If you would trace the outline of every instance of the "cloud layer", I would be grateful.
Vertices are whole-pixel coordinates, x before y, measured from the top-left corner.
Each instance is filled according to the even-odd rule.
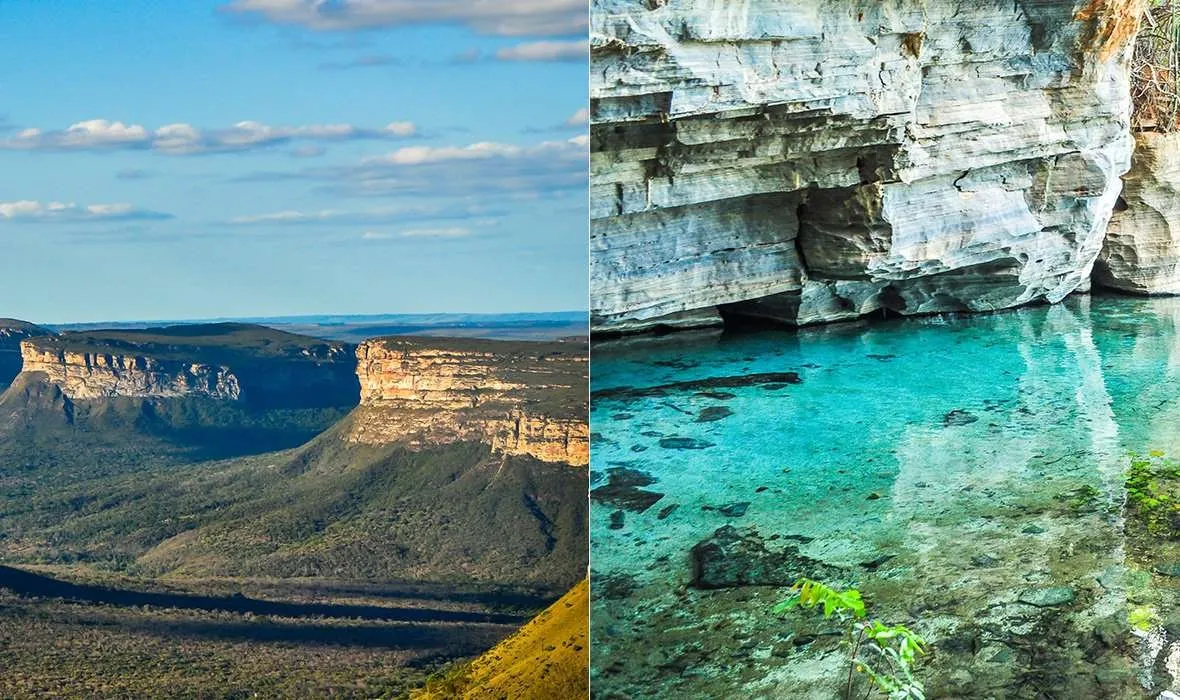
[[[381,156],[366,159],[356,166],[332,169],[321,174],[335,181],[338,193],[361,196],[375,196],[409,194],[463,195],[505,193],[533,195],[585,187],[587,178],[588,138],[580,135],[566,141],[547,141],[529,146],[491,142],[479,142],[464,146],[416,146],[402,148]]]
[[[367,231],[362,234],[362,240],[384,240],[414,238],[423,239],[449,239],[464,238],[472,235],[472,229],[465,227],[451,227],[415,228],[395,232],[377,231]]]
[[[437,221],[483,217],[502,214],[502,210],[492,210],[486,207],[474,205],[411,205],[361,210],[341,210],[327,209],[311,211],[287,210],[254,215],[235,217],[229,223],[240,226],[370,225],[375,224],[400,223],[411,221]]]
[[[410,122],[393,122],[381,128],[367,128],[344,124],[312,125],[289,127],[275,127],[251,121],[244,121],[223,129],[203,130],[184,123],[166,125],[153,130],[140,125],[96,119],[77,123],[60,130],[24,129],[0,142],[0,150],[62,151],[150,150],[169,155],[187,155],[249,151],[297,141],[338,142],[364,139],[375,140],[407,138],[417,132],[416,126]]]
[[[495,56],[498,60],[507,61],[542,62],[554,61],[577,62],[583,62],[587,60],[589,49],[589,40],[572,40],[570,41],[541,41],[526,43],[500,49],[496,52]]]
[[[31,200],[0,202],[0,222],[103,222],[172,219],[172,214],[137,208],[129,204],[103,204],[79,205],[75,203],[51,202],[42,202]]]
[[[483,34],[506,36],[570,36],[587,33],[588,27],[588,11],[583,0],[232,0],[221,9],[228,13],[252,17],[280,25],[294,25],[318,31],[348,31],[392,27],[416,24],[461,24]]]

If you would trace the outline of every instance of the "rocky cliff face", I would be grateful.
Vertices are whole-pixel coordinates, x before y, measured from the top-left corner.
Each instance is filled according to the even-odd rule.
[[[368,341],[357,347],[357,370],[361,387],[361,402],[344,437],[349,442],[371,444],[402,442],[420,446],[467,440],[486,442],[501,453],[529,455],[544,461],[584,465],[588,463],[587,384],[587,360],[584,346],[568,343],[540,343],[455,339],[397,338]]]
[[[210,324],[141,330],[75,332],[28,338],[19,343],[24,373],[39,376],[59,389],[68,400],[79,401],[118,398],[154,398],[200,397],[239,403],[254,408],[310,408],[352,406],[358,401],[352,345],[325,342],[245,324]]]
[[[1136,147],[1130,172],[1124,177],[1125,187],[1109,227],[1102,251],[1094,271],[1094,280],[1099,285],[1120,291],[1142,294],[1180,294],[1180,133],[1166,134],[1144,132],[1136,134]]]
[[[40,347],[36,341],[26,340],[20,344],[24,372],[41,373],[70,399],[79,400],[119,397],[156,397],[163,398],[196,395],[235,401],[241,398],[241,388],[239,380],[229,367],[177,361],[163,361],[143,356],[129,356],[87,352],[76,352]]]
[[[0,318],[0,393],[4,390],[20,372],[22,365],[22,360],[20,347],[21,341],[35,336],[51,334],[51,331],[24,321]]]
[[[792,324],[827,322],[883,311],[905,314],[1004,308],[1039,300],[1056,301],[1087,286],[1131,153],[1127,59],[1142,0],[897,0],[820,0],[788,4],[769,0],[595,0],[592,4],[592,322],[598,331],[715,322],[724,314],[766,317]]]

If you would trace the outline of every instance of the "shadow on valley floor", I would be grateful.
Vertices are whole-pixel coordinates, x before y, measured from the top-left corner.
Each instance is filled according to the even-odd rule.
[[[489,608],[511,609],[529,611],[541,610],[556,601],[555,595],[498,589],[492,590],[461,590],[440,584],[389,583],[381,584],[330,585],[326,592],[348,597],[359,596],[399,600],[417,600],[474,604]]]
[[[437,622],[521,625],[529,618],[520,615],[412,608],[396,608],[371,605],[278,602],[254,599],[239,595],[221,597],[125,590],[69,582],[11,567],[0,565],[0,588],[7,588],[19,596],[56,598],[126,607],[137,606],[151,606],[287,617],[321,617],[358,619],[372,621],[429,623]]]
[[[75,619],[75,624],[106,630],[116,626],[126,632],[155,635],[170,639],[185,638],[202,638],[219,641],[239,641],[261,643],[303,644],[415,651],[427,654],[418,657],[420,663],[439,658],[463,657],[482,652],[508,632],[504,628],[494,625],[463,625],[459,627],[427,624],[396,623],[371,626],[315,621],[283,622],[271,620],[137,620]]]

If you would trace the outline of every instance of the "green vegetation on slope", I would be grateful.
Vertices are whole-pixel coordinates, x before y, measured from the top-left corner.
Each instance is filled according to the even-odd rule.
[[[357,402],[359,391],[353,347],[245,324],[210,324],[136,330],[86,331],[39,337],[33,341],[41,350],[116,354],[152,358],[162,373],[183,372],[190,365],[228,366],[241,385],[241,402],[196,395],[73,399],[40,372],[24,372],[0,396],[0,487],[26,488],[45,483],[79,482],[124,473],[291,448],[303,444],[344,417]]]
[[[185,467],[155,466],[130,474],[97,475],[70,483],[0,490],[0,558],[15,562],[52,563],[88,562],[149,575],[304,577],[379,580],[479,581],[534,586],[560,593],[580,577],[586,566],[585,470],[522,458],[494,458],[483,444],[463,443],[414,452],[398,445],[379,448],[349,445],[337,436],[341,428],[334,429],[302,448],[287,452]]]
[[[347,415],[349,407],[260,408],[198,396],[159,398],[120,397],[90,401],[72,401],[40,374],[22,374],[0,397],[0,489],[26,489],[49,484],[80,483],[105,477],[291,448],[303,444]]]

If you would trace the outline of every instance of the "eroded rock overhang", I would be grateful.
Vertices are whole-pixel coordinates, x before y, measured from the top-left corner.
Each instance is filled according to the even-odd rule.
[[[1037,301],[1054,302],[1087,287],[1132,153],[1127,59],[1141,2],[988,2],[949,0],[887,2],[842,0],[795,3],[754,0],[707,3],[691,0],[600,0],[592,4],[591,273],[593,327],[599,331],[713,323],[725,315],[763,317],[796,325],[850,319],[884,310],[902,315],[1000,309]]]

